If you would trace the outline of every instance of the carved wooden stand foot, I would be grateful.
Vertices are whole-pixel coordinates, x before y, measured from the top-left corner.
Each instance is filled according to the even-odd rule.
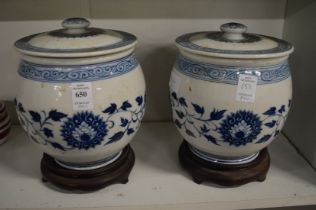
[[[205,160],[198,157],[192,153],[187,142],[184,140],[179,149],[179,157],[180,163],[185,170],[189,172],[192,176],[195,183],[200,184],[203,182],[211,182],[223,186],[239,186],[250,182],[257,181],[261,182],[265,180],[270,164],[270,159],[269,154],[267,149],[264,149],[261,151],[256,159],[249,163],[236,165],[226,165],[213,163]]]
[[[93,191],[98,190],[107,186],[118,183],[126,184],[128,181],[128,177],[133,167],[135,160],[135,156],[132,148],[128,145],[123,149],[122,153],[119,158],[112,163],[103,167],[95,169],[89,170],[76,170],[65,168],[56,163],[56,161],[50,156],[44,153],[41,163],[42,178],[43,182],[49,182],[58,187],[66,190],[75,191]]]

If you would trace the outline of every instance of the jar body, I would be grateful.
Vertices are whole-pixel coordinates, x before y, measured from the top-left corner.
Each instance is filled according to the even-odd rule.
[[[261,59],[247,60],[221,59],[194,55],[190,53],[181,52],[177,59],[171,75],[171,85],[170,92],[173,114],[173,120],[176,126],[183,137],[194,149],[196,154],[207,157],[212,155],[221,159],[239,159],[245,156],[252,156],[265,147],[277,136],[282,128],[291,105],[292,87],[291,77],[287,61],[287,57],[275,59]],[[255,100],[252,104],[236,100],[236,96],[239,74],[256,75],[258,79],[255,94]]]
[[[67,163],[82,164],[95,162],[108,159],[119,153],[132,139],[139,127],[145,110],[145,83],[142,70],[133,54],[129,54],[114,59],[109,56],[102,57],[97,59],[98,63],[93,63],[87,57],[86,62],[74,65],[71,59],[67,62],[58,60],[52,60],[49,65],[45,59],[23,59],[19,67],[20,83],[20,89],[16,98],[17,111],[21,124],[28,134],[30,139],[46,153],[58,160]],[[78,110],[74,109],[73,86],[79,83],[83,83],[88,86],[92,94],[89,100],[93,104],[89,110]]]

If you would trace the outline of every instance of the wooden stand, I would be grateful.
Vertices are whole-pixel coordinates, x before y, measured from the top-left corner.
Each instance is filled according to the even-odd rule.
[[[198,157],[192,153],[187,142],[184,140],[179,149],[179,157],[180,163],[184,169],[188,171],[193,177],[193,181],[200,185],[203,182],[211,182],[219,185],[232,187],[242,185],[250,182],[257,181],[264,181],[270,165],[270,158],[267,149],[263,149],[255,160],[249,163],[237,165],[226,165],[213,163],[205,160]]]
[[[122,153],[118,159],[114,162],[110,164],[103,167],[91,170],[74,170],[65,168],[56,163],[54,159],[50,156],[44,153],[43,157],[41,161],[41,169],[44,183],[47,181],[58,187],[66,190],[75,191],[94,191],[105,187],[112,184],[119,183],[124,184],[128,182],[128,177],[133,167],[135,160],[135,156],[132,148],[128,145],[123,149]]]

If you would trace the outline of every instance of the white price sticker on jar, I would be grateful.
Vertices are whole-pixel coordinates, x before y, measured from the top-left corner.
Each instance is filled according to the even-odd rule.
[[[92,110],[93,108],[92,86],[90,82],[86,82],[82,83],[72,83],[72,93],[73,109],[76,111],[88,110]]]
[[[238,83],[236,96],[236,100],[239,101],[249,103],[253,103],[255,102],[256,90],[258,80],[257,76],[253,75],[241,74],[240,73]]]

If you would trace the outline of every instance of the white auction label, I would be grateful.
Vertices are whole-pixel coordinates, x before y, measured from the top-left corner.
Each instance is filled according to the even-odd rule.
[[[237,89],[236,98],[237,101],[245,102],[249,103],[253,103],[255,102],[256,90],[258,80],[257,76],[254,75],[240,74],[239,77]]]
[[[181,82],[181,77],[177,75],[177,74],[173,72],[171,75],[171,76],[169,84],[170,90],[176,92],[176,94],[179,90]]]
[[[72,83],[72,93],[73,109],[77,111],[84,110],[89,110],[93,109],[93,103],[92,90],[92,86],[90,82],[86,82],[82,83]]]

